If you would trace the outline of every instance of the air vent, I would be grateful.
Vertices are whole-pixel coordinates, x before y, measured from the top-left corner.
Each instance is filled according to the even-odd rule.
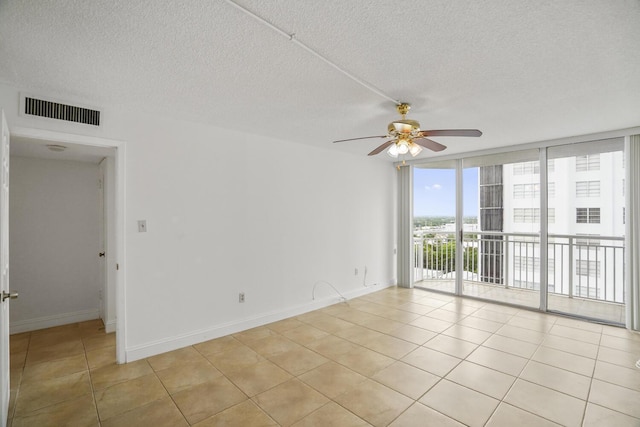
[[[25,97],[24,102],[24,113],[30,115],[80,123],[96,126],[100,126],[100,111],[59,103],[29,97]]]

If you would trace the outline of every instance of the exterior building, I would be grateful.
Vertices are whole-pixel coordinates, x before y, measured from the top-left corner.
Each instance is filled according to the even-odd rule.
[[[548,176],[548,221],[549,243],[548,277],[549,291],[561,294],[623,302],[623,264],[622,239],[624,235],[624,163],[623,152],[615,151],[549,159],[547,168]],[[484,166],[479,169],[480,179],[479,219],[482,231],[501,231],[501,236],[484,236],[480,245],[480,272],[482,282],[503,283],[508,286],[538,290],[540,286],[540,249],[539,242],[540,220],[540,166],[538,160],[495,166]],[[495,239],[503,240],[502,244],[494,244]]]

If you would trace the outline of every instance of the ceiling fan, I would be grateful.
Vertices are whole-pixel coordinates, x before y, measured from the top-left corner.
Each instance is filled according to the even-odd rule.
[[[421,130],[419,122],[404,118],[410,109],[410,105],[406,103],[399,103],[396,108],[402,119],[391,122],[388,126],[388,133],[385,135],[364,137],[347,139],[332,141],[334,143],[373,138],[392,138],[376,148],[367,155],[371,156],[376,155],[389,147],[388,154],[392,157],[396,158],[400,155],[410,153],[413,158],[420,153],[424,147],[437,153],[447,147],[428,138],[429,137],[449,136],[466,137],[478,137],[482,135],[481,131],[474,129],[425,130]]]

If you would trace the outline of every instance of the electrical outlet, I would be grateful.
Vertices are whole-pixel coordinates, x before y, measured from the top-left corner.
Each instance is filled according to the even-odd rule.
[[[240,292],[239,295],[239,303],[244,303],[245,301],[245,294],[244,292]]]
[[[354,273],[357,277],[358,273],[358,268],[355,268],[355,271]]]

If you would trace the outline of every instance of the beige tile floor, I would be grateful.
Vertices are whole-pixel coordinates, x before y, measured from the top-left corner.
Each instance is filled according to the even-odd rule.
[[[575,297],[570,298],[564,295],[549,293],[548,298],[548,310],[591,319],[597,319],[606,323],[625,324],[625,304]],[[540,304],[540,296],[538,291],[484,284],[475,282],[464,281],[463,295],[499,302],[533,308],[538,308]],[[451,280],[425,280],[416,283],[416,287],[445,292],[453,294],[455,290],[455,282]]]
[[[247,331],[124,365],[114,364],[114,335],[104,333],[98,320],[11,336],[11,393],[10,426],[189,426],[436,426],[640,426],[640,370],[633,366],[640,357],[640,335],[618,328],[419,290],[389,288],[360,298]]]

